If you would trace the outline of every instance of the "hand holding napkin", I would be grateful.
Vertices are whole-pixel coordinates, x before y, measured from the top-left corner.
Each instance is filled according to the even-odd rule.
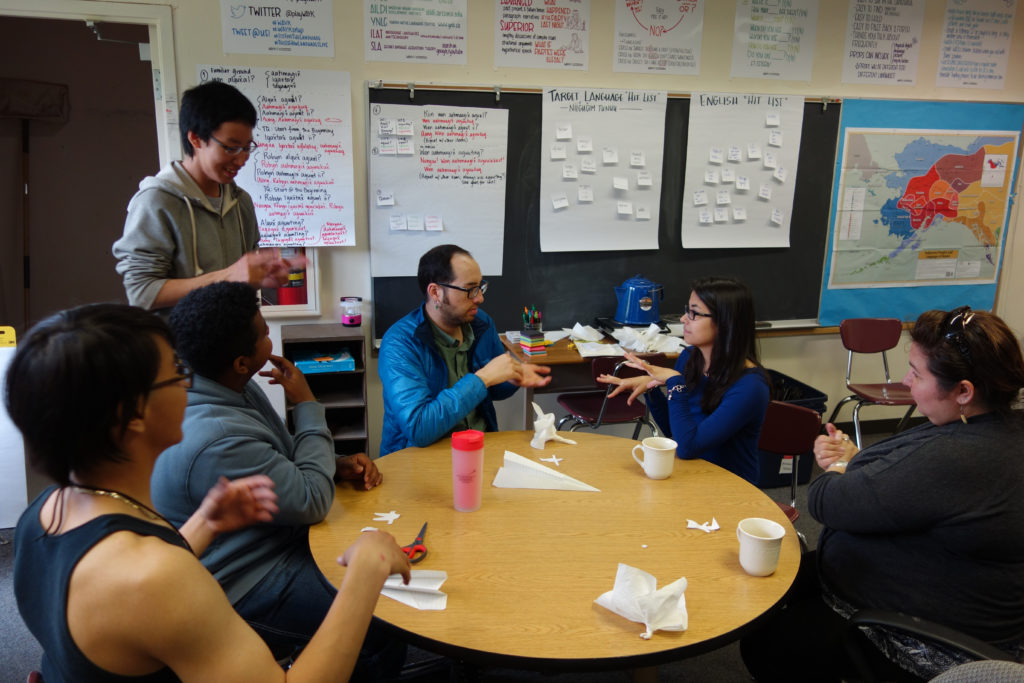
[[[594,601],[599,605],[632,621],[644,623],[647,630],[640,637],[648,640],[656,630],[676,631],[685,631],[688,627],[688,618],[686,610],[684,592],[687,586],[686,578],[682,577],[660,589],[656,589],[657,580],[653,575],[620,562],[612,590],[600,596]]]

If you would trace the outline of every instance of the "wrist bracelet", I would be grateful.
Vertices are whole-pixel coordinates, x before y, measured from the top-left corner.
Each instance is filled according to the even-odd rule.
[[[833,467],[840,468],[845,470],[848,464],[848,461],[841,460],[837,460],[830,465],[828,469],[832,469]]]
[[[685,384],[677,384],[667,389],[667,394],[668,400],[672,400],[674,393],[680,393],[684,392],[687,388]]]

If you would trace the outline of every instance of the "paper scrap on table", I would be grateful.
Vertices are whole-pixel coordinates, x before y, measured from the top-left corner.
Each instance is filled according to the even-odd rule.
[[[572,329],[571,333],[572,339],[590,342],[598,342],[605,336],[600,332],[589,325],[583,325],[577,322]]]
[[[597,342],[576,342],[576,348],[581,357],[616,356],[624,356],[625,352],[619,344],[608,344]]]
[[[411,578],[409,584],[403,584],[401,574],[390,575],[386,580],[380,594],[420,610],[446,610],[447,595],[439,590],[441,585],[448,579],[446,571],[428,570],[415,570],[411,571]]]
[[[372,521],[379,522],[386,522],[390,525],[402,515],[393,510],[389,512],[374,512],[375,516]]]
[[[711,533],[712,531],[716,531],[721,528],[713,516],[712,521],[699,524],[693,520],[687,519],[687,529],[699,529],[707,533]]]
[[[501,488],[519,488],[553,490],[586,491],[599,492],[600,490],[562,473],[528,459],[518,454],[505,450],[503,465],[498,471],[491,485]]]
[[[545,331],[544,334],[545,341],[553,344],[570,335],[572,333],[567,327],[560,330],[553,330]]]
[[[576,441],[558,435],[555,426],[555,417],[553,413],[544,413],[537,403],[533,402],[532,405],[536,415],[536,419],[534,423],[535,434],[530,443],[531,447],[538,450],[543,449],[546,442],[551,440],[572,445],[577,445]]]
[[[685,602],[686,578],[682,577],[660,589],[656,589],[657,581],[653,575],[625,564],[619,563],[613,589],[599,596],[594,602],[599,605],[632,621],[644,623],[647,630],[641,634],[641,638],[650,639],[654,632],[659,630],[674,631],[685,631],[688,627],[688,618]]]
[[[618,341],[622,348],[642,353],[676,353],[682,348],[682,340],[673,336],[662,334],[658,325],[653,322],[647,329],[627,327],[618,328],[612,332],[612,336]]]

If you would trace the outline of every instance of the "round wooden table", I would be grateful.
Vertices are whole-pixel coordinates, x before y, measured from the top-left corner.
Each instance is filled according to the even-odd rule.
[[[578,441],[578,446],[549,442],[541,452],[528,446],[532,431],[488,433],[485,438],[483,506],[473,513],[456,512],[452,504],[450,438],[428,447],[406,449],[376,460],[384,484],[367,493],[342,483],[327,519],[310,530],[310,544],[317,563],[329,580],[338,586],[345,570],[335,560],[367,525],[393,533],[400,546],[411,542],[425,521],[430,523],[424,539],[430,554],[413,569],[445,570],[449,578],[440,589],[448,595],[446,611],[421,611],[382,596],[374,613],[418,646],[472,663],[540,670],[592,670],[640,668],[706,652],[734,640],[782,602],[796,575],[801,554],[795,531],[775,503],[760,490],[727,471],[701,460],[677,461],[670,479],[649,480],[631,457],[632,440],[588,433],[561,433]],[[649,641],[639,638],[645,627],[593,604],[596,597],[612,588],[619,562],[654,574],[659,588],[681,577],[687,577],[686,603],[690,626],[683,632],[656,632]],[[494,488],[491,484],[507,449],[532,460],[553,455],[563,458],[559,465],[540,463],[601,489],[594,492]],[[736,526],[741,519],[753,516],[770,518],[786,527],[778,570],[770,577],[747,576],[739,565]],[[687,518],[703,524],[715,517],[722,529],[712,533],[687,528]],[[391,525],[372,521],[375,513],[395,510],[402,516]]]

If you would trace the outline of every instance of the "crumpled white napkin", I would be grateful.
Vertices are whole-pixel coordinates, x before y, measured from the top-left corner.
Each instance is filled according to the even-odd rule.
[[[684,592],[687,586],[686,578],[682,577],[660,589],[656,589],[657,581],[653,575],[625,564],[619,563],[614,585],[612,590],[601,595],[594,602],[632,621],[644,623],[647,630],[640,637],[648,640],[656,630],[676,631],[685,631],[688,627],[688,616],[686,610]]]
[[[699,529],[708,533],[719,530],[720,526],[714,516],[711,521],[700,524],[693,520],[687,519],[687,529]]]
[[[533,401],[532,405],[535,411],[537,418],[534,422],[535,434],[530,443],[531,447],[539,450],[544,448],[544,444],[550,440],[573,445],[577,445],[576,441],[558,435],[556,431],[554,421],[555,417],[553,413],[544,414],[538,404]]]
[[[653,323],[646,329],[627,327],[615,329],[611,335],[618,341],[623,348],[643,353],[671,353],[678,352],[684,344],[680,338],[662,334],[658,325]]]
[[[574,340],[579,340],[593,342],[601,341],[604,337],[603,333],[588,325],[583,325],[577,321],[574,326],[571,333],[571,338]]]

